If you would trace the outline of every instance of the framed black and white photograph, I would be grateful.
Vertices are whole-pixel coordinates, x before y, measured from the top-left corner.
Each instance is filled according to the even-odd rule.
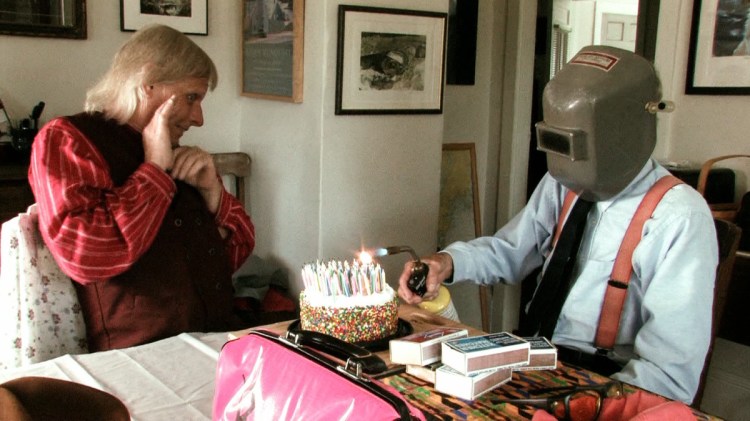
[[[444,79],[447,13],[339,5],[335,114],[347,114],[442,114]]]
[[[195,35],[208,35],[207,0],[120,0],[121,6],[121,31],[135,31],[148,24],[156,23],[170,26],[186,34]]]
[[[686,84],[686,94],[707,95],[750,95],[750,20],[747,15],[750,11],[750,0],[694,0]]]
[[[243,13],[242,36],[242,96],[298,103],[302,102],[303,88],[304,0],[242,0]]]
[[[58,38],[87,39],[86,6],[86,0],[78,0],[34,1],[26,0],[0,0],[0,35],[13,35]]]

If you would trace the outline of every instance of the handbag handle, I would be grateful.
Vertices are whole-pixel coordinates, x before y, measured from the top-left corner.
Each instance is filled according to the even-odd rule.
[[[387,369],[387,365],[380,357],[365,349],[356,345],[346,342],[333,336],[318,332],[306,330],[296,330],[295,332],[287,331],[286,338],[298,345],[305,345],[326,353],[346,362],[360,365],[364,373],[371,375],[381,373]]]

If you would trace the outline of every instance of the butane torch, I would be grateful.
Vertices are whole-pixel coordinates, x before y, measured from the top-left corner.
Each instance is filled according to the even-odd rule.
[[[407,283],[408,288],[414,293],[421,297],[426,293],[427,289],[426,281],[429,270],[428,265],[422,262],[412,248],[408,246],[392,246],[375,250],[375,256],[383,256],[395,254],[403,252],[407,252],[411,254],[413,260],[413,264],[410,276]]]

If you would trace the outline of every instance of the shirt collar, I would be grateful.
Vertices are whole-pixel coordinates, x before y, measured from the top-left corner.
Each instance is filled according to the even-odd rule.
[[[640,195],[645,194],[648,189],[655,181],[655,174],[657,167],[656,163],[653,159],[649,159],[633,180],[621,191],[611,198],[607,200],[598,202],[598,206],[602,211],[605,210],[615,202],[621,199],[630,197],[636,195]]]

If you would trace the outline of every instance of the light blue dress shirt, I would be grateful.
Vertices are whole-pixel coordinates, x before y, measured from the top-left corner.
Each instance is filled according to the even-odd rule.
[[[684,183],[668,191],[644,226],[642,239],[634,251],[632,260],[633,270],[615,347],[610,357],[625,366],[612,377],[686,403],[691,402],[698,386],[710,340],[713,296],[718,249],[713,218],[702,196]],[[591,353],[595,351],[593,344],[606,285],[623,236],[634,213],[644,195],[659,178],[670,173],[651,159],[627,188],[608,201],[597,202],[590,212],[573,274],[574,284],[563,307],[552,339],[554,343]],[[453,256],[454,282],[470,281],[487,285],[498,283],[518,284],[545,261],[550,252],[553,234],[567,189],[546,173],[522,211],[493,236],[452,244],[443,251]]]

